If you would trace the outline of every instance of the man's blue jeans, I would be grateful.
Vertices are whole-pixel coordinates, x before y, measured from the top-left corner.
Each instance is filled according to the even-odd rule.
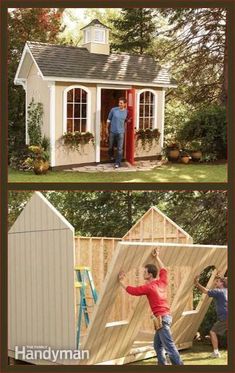
[[[114,154],[114,143],[117,147],[117,157],[115,161],[115,163],[119,165],[120,166],[122,158],[123,150],[124,137],[124,133],[114,133],[110,132],[109,137],[109,148],[108,153],[110,158],[112,158]]]
[[[162,316],[162,319],[163,327],[158,330],[155,335],[154,340],[154,348],[157,354],[158,362],[159,365],[167,365],[166,357],[165,356],[165,352],[167,352],[172,364],[175,365],[183,365],[181,358],[172,338],[172,336],[170,328],[172,321],[172,317],[169,315],[165,315],[167,316]]]

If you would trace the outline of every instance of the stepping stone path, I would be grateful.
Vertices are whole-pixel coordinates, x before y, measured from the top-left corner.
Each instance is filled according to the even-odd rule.
[[[105,163],[94,165],[76,167],[68,169],[63,170],[65,171],[86,172],[96,173],[94,172],[125,172],[146,171],[150,171],[156,167],[160,167],[167,162],[163,160],[142,160],[140,161],[136,161],[134,165],[129,164],[131,163],[126,162],[122,162],[122,164],[120,168],[115,169],[114,167],[114,163]]]

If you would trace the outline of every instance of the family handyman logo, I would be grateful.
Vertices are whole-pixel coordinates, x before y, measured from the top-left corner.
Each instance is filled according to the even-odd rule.
[[[35,360],[46,360],[56,362],[59,360],[84,360],[89,359],[89,351],[87,350],[58,349],[54,349],[50,347],[46,346],[15,346],[15,359],[20,360],[30,361]]]

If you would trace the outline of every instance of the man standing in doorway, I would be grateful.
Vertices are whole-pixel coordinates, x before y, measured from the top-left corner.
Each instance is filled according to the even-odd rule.
[[[170,308],[167,299],[168,276],[167,271],[159,257],[159,250],[154,249],[153,255],[156,259],[156,263],[159,269],[159,277],[156,279],[158,272],[156,265],[150,264],[145,265],[144,274],[144,279],[146,282],[144,285],[135,287],[125,285],[125,272],[119,272],[119,280],[120,284],[130,295],[137,296],[147,296],[149,304],[153,314],[152,316],[156,333],[154,339],[154,348],[157,354],[158,362],[159,365],[167,365],[165,353],[166,351],[173,365],[183,365],[181,358],[173,340],[170,328],[172,321],[172,317],[170,314]]]
[[[228,312],[227,307],[228,300],[227,287],[227,279],[218,275],[214,279],[213,289],[208,289],[203,286],[199,283],[199,276],[195,276],[194,282],[195,286],[203,293],[208,295],[208,296],[213,298],[215,302],[216,311],[217,315],[217,320],[212,327],[210,331],[211,343],[212,343],[213,351],[211,357],[215,358],[219,358],[221,357],[220,353],[218,349],[218,339],[217,335],[223,336],[227,330],[227,316]]]
[[[125,129],[125,122],[127,118],[127,111],[126,107],[127,99],[120,97],[118,107],[112,108],[108,116],[107,123],[108,125],[107,130],[107,134],[109,137],[109,146],[108,153],[111,160],[114,160],[114,144],[117,144],[117,158],[115,159],[115,163],[114,167],[118,169],[121,165],[121,162],[123,153],[123,149]]]

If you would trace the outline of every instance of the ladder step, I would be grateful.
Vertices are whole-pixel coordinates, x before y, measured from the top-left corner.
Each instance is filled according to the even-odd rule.
[[[81,288],[83,286],[87,286],[87,284],[85,283],[79,282],[75,282],[75,288]]]
[[[77,271],[81,270],[85,270],[89,271],[92,269],[90,267],[82,266],[75,266],[74,270]]]
[[[80,337],[82,321],[82,315],[84,316],[85,320],[86,327],[88,327],[90,320],[90,309],[94,307],[95,304],[89,305],[87,304],[87,300],[93,300],[94,304],[97,300],[97,293],[95,288],[92,276],[90,267],[84,266],[75,266],[76,277],[77,281],[76,280],[74,284],[75,288],[79,288],[80,290],[80,303],[77,303],[78,308],[79,306],[78,313],[77,336],[77,346],[81,345],[80,344]],[[87,291],[83,288],[88,285],[92,296],[87,297]]]

